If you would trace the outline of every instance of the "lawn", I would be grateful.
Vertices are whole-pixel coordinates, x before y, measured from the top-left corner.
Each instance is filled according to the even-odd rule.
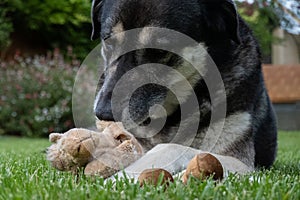
[[[279,137],[279,145],[277,161],[271,170],[259,171],[240,177],[233,175],[221,182],[215,182],[211,180],[203,181],[192,180],[185,186],[178,179],[166,189],[160,187],[146,186],[142,188],[128,180],[121,180],[114,183],[109,182],[105,185],[102,178],[92,178],[82,175],[75,177],[68,173],[60,172],[50,167],[45,158],[44,150],[50,143],[44,139],[32,139],[0,137],[0,199],[6,200],[11,199],[54,199],[56,200],[65,199],[149,199],[153,200],[160,199],[240,199],[300,199],[300,132],[280,132]]]

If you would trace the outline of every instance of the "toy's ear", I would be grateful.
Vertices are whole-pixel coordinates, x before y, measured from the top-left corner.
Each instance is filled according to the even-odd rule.
[[[100,120],[96,117],[96,121],[95,119],[96,123],[96,126],[99,131],[102,131],[109,126],[115,122],[110,121],[106,121]]]
[[[239,19],[237,11],[234,2],[231,0],[217,0],[213,1],[209,0],[201,0],[199,1],[203,3],[204,20],[207,26],[207,29],[212,32],[215,36],[218,36],[223,35],[229,38],[238,44],[242,43],[240,37],[239,32]]]
[[[94,40],[99,38],[100,36],[101,26],[100,22],[101,10],[103,4],[103,0],[93,0],[91,10],[92,29],[91,40]]]
[[[53,143],[56,143],[63,135],[64,134],[56,133],[51,133],[49,136],[49,141]]]
[[[114,138],[122,143],[127,140],[131,140],[133,137],[130,133],[126,131],[122,124],[123,123],[111,123],[108,128],[109,128],[109,129],[113,135]]]
[[[133,138],[128,134],[125,133],[127,132],[121,132],[123,133],[116,134],[115,133],[114,138],[122,143],[127,140],[129,140]]]

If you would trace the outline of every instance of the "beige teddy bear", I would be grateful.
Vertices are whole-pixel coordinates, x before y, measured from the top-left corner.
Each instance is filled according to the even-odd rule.
[[[142,156],[144,152],[142,147],[134,137],[134,136],[125,130],[121,123],[109,122],[98,122],[97,126],[100,132],[90,131],[92,130],[74,128],[63,134],[55,133],[50,134],[49,139],[53,144],[47,149],[47,159],[51,162],[52,166],[62,171],[70,171],[77,174],[79,168],[85,167],[84,172],[87,175],[98,175],[107,178],[135,161]]]

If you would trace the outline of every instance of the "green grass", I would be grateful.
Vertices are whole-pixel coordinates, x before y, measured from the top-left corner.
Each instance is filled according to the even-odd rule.
[[[122,180],[118,181],[114,184],[110,182],[104,184],[102,178],[90,178],[83,175],[76,177],[68,173],[60,172],[50,167],[45,158],[44,150],[50,144],[46,139],[31,139],[0,137],[0,199],[54,199],[56,200],[65,199],[149,199],[153,200],[160,199],[230,199],[300,199],[300,132],[280,132],[279,137],[279,146],[277,160],[271,170],[259,171],[240,177],[233,175],[221,182],[215,182],[211,180],[201,181],[191,179],[187,185],[183,185],[178,179],[165,190],[163,187],[146,186],[142,188],[128,180]]]

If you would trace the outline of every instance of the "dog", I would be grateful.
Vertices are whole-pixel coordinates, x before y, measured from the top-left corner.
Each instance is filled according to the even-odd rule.
[[[265,86],[261,66],[261,58],[258,44],[250,29],[238,14],[234,2],[230,0],[118,0],[111,1],[102,0],[93,0],[91,12],[93,29],[91,39],[96,39],[100,38],[103,46],[102,55],[105,61],[104,74],[100,77],[99,90],[96,95],[94,108],[95,114],[99,120],[122,121],[127,117],[120,108],[113,114],[112,94],[117,82],[128,72],[138,66],[149,63],[160,63],[178,71],[185,77],[190,84],[197,99],[197,106],[199,106],[199,113],[195,112],[193,107],[188,107],[189,117],[184,121],[187,135],[189,131],[187,127],[194,126],[192,118],[199,114],[200,120],[196,123],[197,130],[195,136],[189,146],[172,143],[172,139],[175,135],[181,122],[181,112],[178,97],[166,88],[157,84],[147,84],[135,90],[130,98],[128,112],[132,120],[140,126],[147,126],[150,122],[160,121],[160,115],[149,120],[149,109],[153,106],[158,104],[164,107],[167,116],[163,127],[152,137],[137,138],[148,153],[134,164],[125,169],[126,174],[131,172],[140,173],[143,169],[155,167],[163,167],[174,172],[178,172],[187,165],[189,160],[201,150],[208,151],[226,159],[228,163],[240,161],[239,167],[228,167],[234,172],[244,172],[253,170],[257,168],[270,168],[275,160],[277,145],[277,135],[276,118],[268,95]],[[145,44],[151,39],[165,43],[164,39],[157,40],[156,36],[148,27],[157,27],[176,31],[186,35],[193,39],[205,49],[217,67],[224,85],[226,96],[226,111],[222,132],[218,138],[211,132],[207,141],[203,144],[204,133],[208,130],[213,110],[219,109],[218,105],[213,108],[208,87],[202,77],[194,72],[189,74],[191,68],[180,56],[161,50],[148,48],[127,52],[116,59],[112,59],[113,55],[116,50],[116,45],[108,44],[108,38],[116,36],[118,45],[126,41],[124,32],[134,29],[139,29],[139,36],[136,42]],[[191,103],[190,94],[184,90],[181,95],[182,105]],[[179,46],[181,52],[193,53],[191,49]],[[194,51],[194,56],[201,60],[201,55]],[[177,159],[180,152],[184,152],[183,156]],[[211,124],[216,127],[218,122]],[[163,76],[155,78],[160,80]]]

